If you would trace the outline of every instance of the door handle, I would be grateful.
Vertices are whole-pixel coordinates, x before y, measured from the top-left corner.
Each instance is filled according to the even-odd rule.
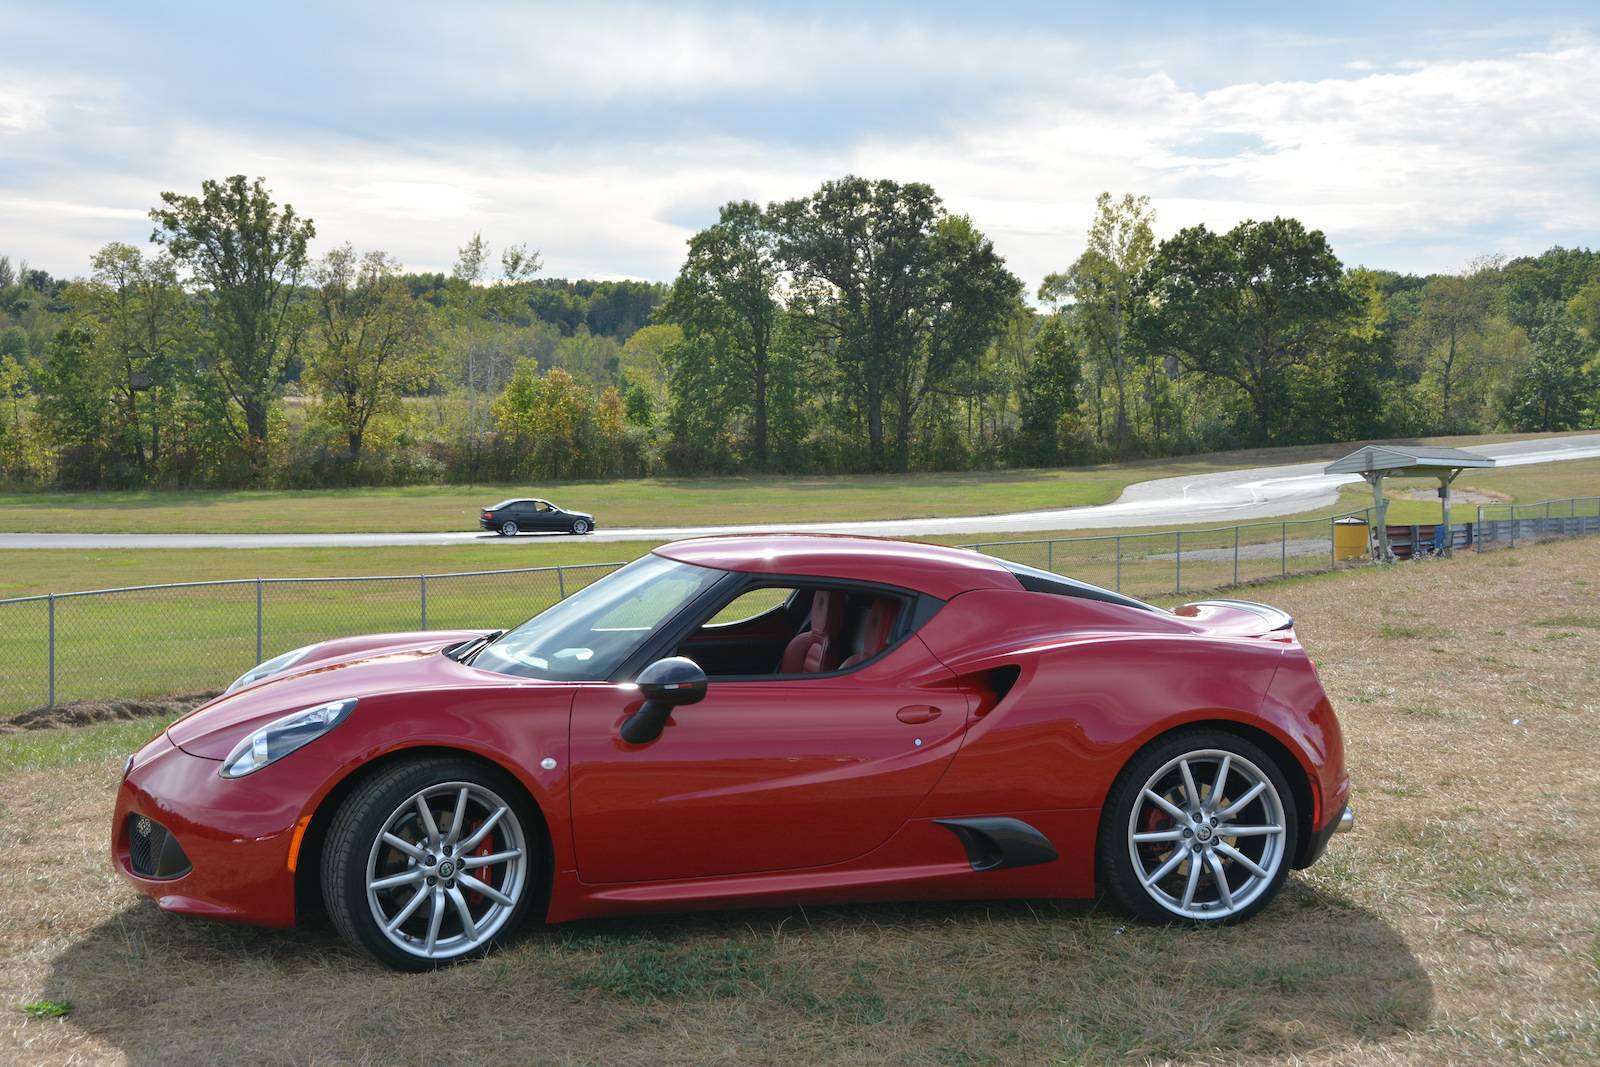
[[[901,722],[909,724],[921,724],[933,721],[941,715],[941,709],[930,705],[910,705],[897,710],[896,716]]]

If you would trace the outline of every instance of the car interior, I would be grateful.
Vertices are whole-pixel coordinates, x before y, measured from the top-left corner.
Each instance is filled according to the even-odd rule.
[[[886,650],[900,635],[909,616],[907,599],[893,593],[818,585],[814,586],[758,587],[742,593],[681,642],[676,654],[694,659],[709,677],[789,676],[822,673],[852,668]]]

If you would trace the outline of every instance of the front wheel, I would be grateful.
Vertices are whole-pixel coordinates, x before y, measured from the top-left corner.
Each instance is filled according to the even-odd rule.
[[[588,534],[590,528],[590,524],[587,520],[579,519],[573,522],[571,528],[572,533],[578,535]]]
[[[346,939],[394,969],[422,971],[482,955],[523,921],[535,891],[538,854],[509,778],[473,762],[456,758],[431,758],[404,762],[359,785],[339,809],[328,835],[321,871],[324,900],[335,926]]]
[[[1098,859],[1102,879],[1113,898],[1137,916],[1155,922],[1185,921],[1206,925],[1239,921],[1258,911],[1279,891],[1287,875],[1298,837],[1294,797],[1276,761],[1258,746],[1225,731],[1183,730],[1139,752],[1123,771],[1109,795],[1102,820]]]

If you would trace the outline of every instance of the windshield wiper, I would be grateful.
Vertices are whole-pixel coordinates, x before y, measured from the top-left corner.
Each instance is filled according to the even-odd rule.
[[[444,650],[444,655],[458,662],[469,663],[472,658],[485,647],[502,636],[507,631],[497,630]]]

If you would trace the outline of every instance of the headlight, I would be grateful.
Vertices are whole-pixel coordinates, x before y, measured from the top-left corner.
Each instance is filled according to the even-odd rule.
[[[296,664],[306,657],[318,645],[314,644],[296,649],[267,660],[248,671],[233,682],[225,692],[230,693],[237,689],[283,671]]]
[[[228,755],[219,773],[224,778],[238,778],[249,774],[289,754],[326,733],[343,721],[357,704],[357,699],[348,699],[324,704],[287,715],[264,725],[243,739]]]

